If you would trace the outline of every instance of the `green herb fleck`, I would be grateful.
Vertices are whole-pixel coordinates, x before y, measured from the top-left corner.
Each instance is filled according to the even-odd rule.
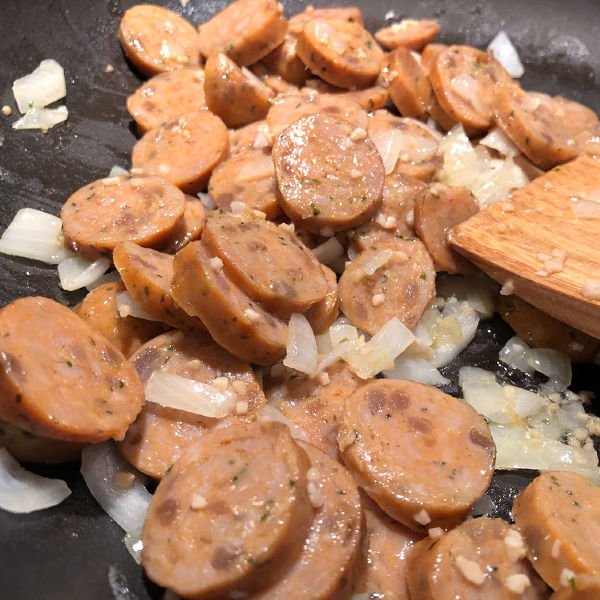
[[[312,208],[312,213],[315,217],[319,215],[321,211],[320,210],[312,201],[310,204],[311,210]]]

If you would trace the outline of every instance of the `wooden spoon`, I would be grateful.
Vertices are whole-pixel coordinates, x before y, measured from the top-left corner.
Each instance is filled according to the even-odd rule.
[[[557,167],[513,193],[506,199],[493,204],[451,230],[449,240],[451,246],[516,295],[556,318],[595,337],[600,338],[600,203],[596,208],[591,196],[600,201],[600,161],[589,156],[582,156],[570,163]],[[591,207],[595,211],[596,217],[582,218],[580,210]]]

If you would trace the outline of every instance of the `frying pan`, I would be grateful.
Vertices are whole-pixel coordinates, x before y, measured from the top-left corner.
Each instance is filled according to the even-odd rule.
[[[10,88],[13,80],[33,70],[43,58],[54,58],[64,66],[67,76],[69,120],[47,133],[11,130],[13,118],[0,117],[0,230],[4,230],[18,209],[30,206],[56,214],[69,194],[89,181],[105,176],[113,165],[128,166],[128,157],[135,139],[133,126],[125,108],[125,99],[140,83],[124,59],[116,37],[117,24],[124,10],[135,3],[131,0],[4,0],[0,12],[0,104],[15,107]],[[0,597],[6,600],[145,600],[163,597],[163,592],[145,579],[141,569],[128,554],[122,542],[123,532],[104,514],[87,491],[75,464],[57,467],[30,467],[38,473],[65,479],[74,493],[60,506],[29,515],[13,515],[0,511]],[[420,0],[355,0],[351,2],[327,0],[314,5],[360,4],[369,30],[402,17],[435,17],[442,22],[442,41],[485,47],[500,28],[506,30],[518,48],[527,72],[522,81],[524,88],[568,96],[600,111],[600,4],[595,0]],[[0,305],[22,296],[40,294],[73,306],[83,295],[60,290],[55,268],[0,255]],[[531,387],[536,381],[506,369],[497,361],[498,351],[512,333],[498,318],[482,322],[472,345],[443,372],[452,382],[444,391],[458,395],[457,372],[464,363],[494,370],[507,381]],[[496,505],[491,514],[508,518],[512,496],[535,474],[530,472],[497,473],[489,493]],[[175,0],[165,0],[159,3],[187,17],[196,25],[226,5],[226,0],[192,0],[184,10]],[[573,389],[599,390],[600,366],[582,365],[575,369]],[[296,0],[282,0],[289,15],[303,9],[306,3]],[[115,66],[112,74],[104,71],[108,64]]]

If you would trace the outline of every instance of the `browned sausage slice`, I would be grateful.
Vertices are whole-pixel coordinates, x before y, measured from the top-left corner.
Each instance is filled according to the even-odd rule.
[[[204,92],[204,73],[202,69],[183,68],[172,72],[161,73],[143,84],[127,100],[127,110],[136,122],[139,129],[142,133],[178,118],[186,113],[206,108]]]
[[[230,156],[250,150],[266,150],[270,148],[272,144],[272,136],[266,120],[262,120],[250,124],[238,129],[230,131]]]
[[[226,54],[219,53],[209,56],[205,66],[205,92],[206,104],[211,111],[223,120],[226,125],[233,128],[242,126],[264,118],[269,110],[272,91],[251,72],[243,67],[238,67]]]
[[[357,482],[378,505],[393,518],[416,531],[431,527],[451,527],[466,517],[473,505],[487,490],[493,473],[495,454],[495,446],[485,420],[467,404],[432,387],[403,380],[387,380],[377,379],[367,383],[347,398],[338,434],[338,443],[343,461],[353,474]]]
[[[144,387],[154,372],[159,371],[173,374],[200,382],[222,387],[236,394],[240,408],[239,414],[221,419],[216,419],[170,408],[151,402],[146,402],[138,418],[129,428],[124,440],[119,445],[120,451],[135,468],[159,480],[186,449],[215,426],[250,418],[265,402],[264,394],[250,366],[236,358],[220,347],[207,335],[184,335],[180,332],[168,332],[152,340],[139,349],[131,359]]]
[[[68,308],[50,299],[38,297],[26,297],[14,301],[0,310],[0,418],[37,435],[78,442],[97,442],[112,438],[121,440],[130,424],[142,408],[143,390],[135,371],[123,355],[104,337]]]
[[[216,52],[223,52],[239,65],[248,66],[258,61],[283,42],[287,29],[287,22],[283,14],[283,6],[274,0],[236,0],[214,16],[211,20],[199,26],[200,50],[203,55],[207,57]]]
[[[343,97],[356,101],[364,110],[371,112],[378,110],[386,106],[390,98],[389,90],[382,86],[376,85],[376,86],[356,91],[337,93]]]
[[[427,185],[419,180],[401,173],[391,173],[386,175],[384,183],[383,202],[381,207],[369,222],[357,228],[352,237],[352,243],[358,251],[378,247],[380,244],[398,239],[414,237],[413,220],[415,201],[428,191]]]
[[[175,13],[162,7],[145,4],[140,4],[127,10],[120,21],[119,28],[119,39],[123,48],[125,55],[142,74],[149,76],[166,71],[170,71],[187,66],[194,66],[199,64],[200,52],[200,42],[198,34],[192,25]]]
[[[440,31],[440,26],[438,22],[434,20],[422,19],[418,20],[408,19],[404,19],[399,22],[383,28],[379,30],[375,33],[375,38],[384,48],[391,49],[395,49],[401,47],[416,51],[421,51],[423,47],[433,41]]]
[[[286,35],[284,42],[266,56],[261,61],[266,67],[286,81],[297,86],[303,86],[309,74],[308,70],[297,54],[297,40],[295,36],[291,35]]]
[[[345,399],[353,393],[363,382],[340,360],[326,369],[327,376],[324,383],[306,376],[301,376],[292,378],[276,379],[266,386],[266,393],[269,403],[282,412],[298,429],[303,440],[319,448],[334,458],[338,458],[337,434],[344,407]]]
[[[282,210],[299,226],[316,233],[336,232],[351,228],[366,222],[379,207],[382,199],[384,172],[382,161],[376,148],[363,129],[354,127],[348,122],[320,113],[300,120],[290,126],[276,140],[273,147],[273,157]]]
[[[358,23],[337,19],[312,19],[307,22],[298,37],[297,52],[304,63],[314,74],[332,85],[345,88],[363,88],[373,84],[379,74],[383,58],[383,52],[371,35]]]
[[[327,283],[327,291],[324,298],[307,309],[304,314],[311,326],[315,334],[322,334],[326,332],[336,320],[339,315],[339,297],[337,289],[337,278],[335,273],[325,265],[321,265],[321,269]]]
[[[285,129],[301,118],[321,113],[325,113],[349,122],[356,128],[366,129],[368,121],[366,111],[353,99],[347,98],[340,94],[318,94],[313,92],[309,94],[292,94],[283,96],[275,101],[267,116],[268,126],[274,138],[278,137]]]
[[[424,245],[419,240],[394,240],[393,242],[381,241],[375,247],[364,250],[347,266],[339,281],[338,288],[342,311],[353,325],[373,335],[379,331],[390,319],[397,317],[409,330],[414,328],[432,299],[435,291],[435,272],[432,261]]]
[[[454,120],[475,131],[488,129],[494,123],[494,95],[498,88],[505,85],[511,85],[511,78],[501,65],[489,54],[468,46],[451,46],[441,52],[430,66],[429,78],[437,99],[443,110]]]
[[[443,44],[432,43],[426,45],[421,54],[421,65],[424,71],[428,74],[432,63],[437,57],[440,53],[448,47],[447,45]]]
[[[142,563],[148,576],[152,581],[188,598],[229,597],[230,591],[242,591],[271,584],[299,557],[313,518],[313,508],[307,495],[307,475],[309,460],[305,452],[291,438],[288,428],[279,423],[238,424],[208,433],[186,451],[160,483],[151,501],[143,531]]]
[[[447,186],[439,183],[430,185],[429,191],[416,199],[414,213],[414,225],[417,235],[425,245],[432,257],[437,270],[452,273],[466,273],[474,268],[462,257],[449,248],[447,240],[448,233],[451,228],[468,219],[479,211],[479,206],[475,198],[467,188]]]
[[[569,580],[569,586],[561,589],[557,591],[551,596],[550,600],[597,600],[600,596],[600,576],[582,575],[576,575],[573,579]]]
[[[180,224],[172,233],[162,246],[160,250],[170,253],[174,253],[190,242],[199,239],[206,219],[206,212],[202,203],[196,197],[190,196],[186,196],[186,201],[183,218]]]
[[[257,600],[289,600],[297,598],[309,598],[313,600],[329,600],[336,597],[343,597],[351,593],[355,566],[361,554],[361,542],[364,528],[360,495],[351,475],[345,467],[314,446],[301,442],[300,446],[306,451],[311,463],[308,475],[311,499],[317,506],[314,520],[300,557],[282,579],[266,590],[253,597]]]
[[[290,33],[296,35],[300,34],[308,21],[314,19],[331,20],[329,19],[344,20],[353,23],[357,23],[363,26],[363,18],[360,8],[354,6],[350,6],[323,8],[316,9],[310,4],[302,13],[298,13],[290,18],[288,23]]]
[[[175,255],[174,274],[171,289],[175,301],[190,315],[199,317],[203,322],[215,341],[234,355],[242,359],[255,364],[270,365],[277,361],[285,352],[287,337],[287,328],[284,322],[273,316],[251,300],[228,278],[223,269],[223,261],[209,252],[201,241],[189,244]]]
[[[516,530],[503,520],[482,517],[468,520],[436,540],[425,539],[417,543],[408,560],[408,581],[411,600],[454,600],[458,598],[482,598],[493,600],[511,600],[517,598],[524,600],[540,600],[547,597],[545,587],[524,557],[524,550],[521,537]]]
[[[233,202],[240,202],[251,208],[263,212],[268,219],[272,220],[282,214],[277,200],[275,175],[273,161],[268,148],[266,149],[253,149],[239,152],[224,161],[214,170],[208,185],[209,192],[218,208],[230,210]]]
[[[208,219],[201,239],[213,253],[223,261],[225,270],[235,283],[254,300],[281,314],[302,311],[325,298],[328,286],[319,262],[308,248],[290,231],[265,220],[251,219],[235,215],[214,213]]]
[[[386,110],[379,110],[369,116],[368,131],[369,136],[378,149],[382,157],[386,173],[399,172],[424,181],[432,181],[436,171],[442,166],[443,161],[439,146],[439,136],[426,125],[414,119],[397,117]]]
[[[129,316],[121,317],[118,310],[116,300],[117,295],[126,289],[122,282],[105,283],[92,290],[74,310],[75,313],[103,335],[128,358],[144,344],[164,331],[164,326],[160,323],[137,318]]]
[[[205,331],[202,321],[194,317],[189,316],[174,300],[170,292],[170,286],[173,275],[173,256],[150,249],[144,248],[132,242],[124,242],[115,248],[113,260],[127,290],[143,309],[155,318],[176,328],[187,331]]]
[[[554,589],[559,589],[567,573],[563,574],[563,570],[567,569],[574,574],[592,574],[600,572],[600,542],[597,536],[590,535],[596,528],[600,518],[600,488],[579,474],[568,472],[555,471],[543,473],[531,482],[515,499],[512,512],[517,526],[527,542],[528,557],[541,577]]]
[[[220,119],[207,110],[189,113],[146,133],[135,145],[132,152],[132,166],[149,175],[156,175],[169,181],[187,193],[194,193],[203,189],[206,185],[212,171],[225,156],[228,149],[228,130]]]
[[[76,251],[85,253],[110,252],[121,242],[130,240],[144,246],[161,246],[179,225],[183,217],[185,206],[185,196],[175,186],[158,177],[138,177],[120,176],[98,180],[85,186],[70,196],[61,209],[61,216],[66,243]]]

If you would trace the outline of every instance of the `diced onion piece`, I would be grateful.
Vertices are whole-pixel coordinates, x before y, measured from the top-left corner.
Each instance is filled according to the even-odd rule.
[[[143,547],[143,543],[141,537],[143,530],[140,529],[129,532],[127,532],[123,539],[123,541],[128,551],[137,564],[141,566],[141,554]]]
[[[495,58],[506,70],[512,78],[520,78],[524,73],[524,68],[517,51],[511,40],[505,32],[501,30],[494,38],[487,48],[491,50]]]
[[[291,316],[288,328],[287,353],[283,361],[284,365],[311,376],[315,375],[317,371],[318,356],[316,339],[313,331],[308,321],[305,316],[299,313],[295,313]]]
[[[234,391],[218,387],[171,373],[155,371],[148,380],[145,390],[145,401],[153,402],[162,406],[212,418],[222,418],[234,413],[238,397]]]
[[[71,491],[65,482],[59,479],[53,479],[40,476],[21,467],[5,448],[0,448],[0,508],[12,513],[22,514],[45,509],[59,504],[70,495]]]
[[[118,310],[120,316],[124,318],[128,316],[139,318],[151,321],[160,321],[160,319],[155,318],[143,309],[140,305],[126,290],[117,294],[116,299],[117,310]]]
[[[88,445],[82,451],[81,473],[90,492],[106,513],[123,529],[127,532],[134,532],[142,528],[151,498],[143,483],[145,479],[123,459],[112,441]],[[134,478],[130,486],[125,488],[115,485],[115,476],[119,473],[132,473]]]
[[[385,265],[394,255],[394,251],[390,249],[384,249],[368,258],[364,263],[362,267],[362,271],[365,275],[369,276],[373,275],[376,271]]]
[[[495,127],[483,138],[480,140],[480,144],[497,151],[502,155],[506,157],[515,157],[519,155],[520,151],[508,137],[500,128]]]
[[[528,355],[530,348],[526,343],[517,336],[514,336],[508,340],[504,347],[500,350],[499,355],[500,361],[514,368],[527,373],[533,373],[534,370],[528,361]]]
[[[396,129],[391,129],[375,133],[371,137],[372,142],[374,143],[381,156],[383,162],[385,174],[393,173],[404,144],[403,135],[401,131]]]
[[[405,379],[429,385],[438,386],[443,386],[449,384],[450,380],[446,378],[424,358],[416,357],[408,357],[400,356],[396,361],[393,369],[384,371],[384,376],[393,379]]]
[[[492,317],[495,311],[498,285],[483,273],[473,275],[453,275],[440,278],[436,281],[436,293],[445,298],[455,297],[460,301],[466,301],[479,315],[483,319]]]
[[[91,291],[96,288],[102,285],[107,283],[111,283],[121,281],[121,278],[119,272],[115,270],[105,274],[89,284],[85,286],[88,291]]]
[[[103,276],[110,267],[112,263],[111,258],[103,256],[91,261],[81,256],[72,255],[60,262],[58,266],[58,272],[62,289],[69,291],[74,291],[87,286],[93,283]]]
[[[210,211],[210,210],[214,210],[216,208],[216,204],[212,198],[209,193],[204,193],[198,192],[197,196],[205,208]]]
[[[259,422],[271,422],[269,421],[279,422],[287,426],[290,430],[291,435],[296,439],[304,439],[304,435],[300,429],[278,409],[271,405],[266,405],[256,413],[256,417]]]
[[[65,249],[62,234],[62,222],[60,218],[32,208],[26,208],[18,211],[14,218],[0,238],[0,253],[41,261],[50,264],[58,264],[70,253]]]
[[[326,265],[330,265],[337,259],[344,254],[344,249],[336,237],[332,237],[312,250],[313,253],[319,262]]]
[[[568,357],[557,350],[545,348],[538,348],[529,350],[527,358],[528,364],[536,371],[548,377],[549,381],[553,383],[555,387],[554,391],[562,391],[567,389],[571,383],[572,379],[572,372],[571,363]]]
[[[486,493],[474,504],[470,512],[470,516],[475,517],[486,515],[490,516],[494,514],[497,509],[496,505],[492,498]]]
[[[32,108],[42,108],[66,96],[66,85],[63,67],[59,63],[52,59],[48,59],[42,61],[38,67],[31,73],[18,79],[14,82],[12,90],[20,112],[24,113]]]
[[[34,108],[28,111],[17,121],[12,126],[15,130],[31,129],[39,129],[45,132],[60,123],[65,121],[68,117],[68,110],[65,105],[53,109],[41,108]]]
[[[126,169],[117,165],[114,165],[111,169],[108,175],[109,178],[121,176],[125,175],[129,175],[129,171]]]

